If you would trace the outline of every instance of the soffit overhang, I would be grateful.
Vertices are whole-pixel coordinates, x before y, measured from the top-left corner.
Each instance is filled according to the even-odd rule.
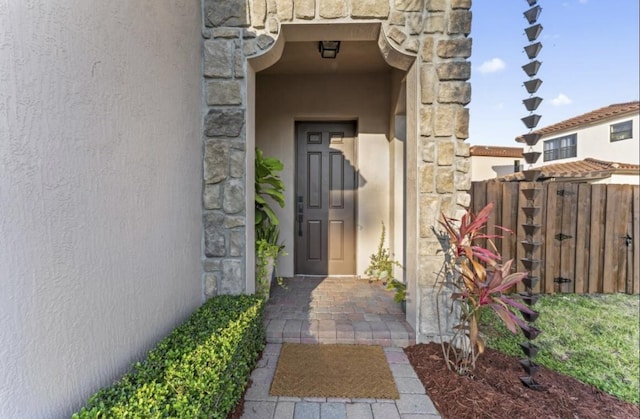
[[[380,22],[334,23],[309,23],[282,24],[279,34],[272,47],[260,56],[252,57],[249,61],[254,70],[263,74],[322,74],[388,72],[392,67],[407,71],[416,57],[397,50],[389,41],[384,33]],[[340,52],[337,59],[321,59],[316,44],[321,40],[341,40]]]

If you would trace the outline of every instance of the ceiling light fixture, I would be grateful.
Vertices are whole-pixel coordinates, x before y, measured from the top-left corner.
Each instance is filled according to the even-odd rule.
[[[340,41],[319,41],[319,51],[322,57],[322,58],[335,59],[339,51],[340,45]]]

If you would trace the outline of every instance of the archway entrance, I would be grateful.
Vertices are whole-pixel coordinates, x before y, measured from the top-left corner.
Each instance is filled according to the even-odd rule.
[[[267,155],[279,158],[286,166],[281,176],[287,186],[285,209],[276,208],[280,221],[280,235],[289,256],[281,259],[280,272],[284,277],[299,274],[340,274],[363,275],[369,261],[369,256],[376,251],[384,222],[387,235],[385,242],[397,259],[403,262],[405,242],[406,162],[405,153],[407,110],[406,79],[413,59],[389,47],[378,23],[282,25],[280,36],[270,51],[248,62],[254,71],[251,95],[255,94],[255,114],[253,127],[246,135]],[[318,49],[318,41],[334,38],[342,40],[337,59],[322,59]],[[330,271],[329,265],[345,256],[352,259],[352,267]],[[326,204],[325,214],[316,219],[305,211]],[[308,130],[302,133],[296,128],[310,124],[320,128],[330,122],[328,129]],[[324,157],[313,142],[324,142],[327,149]],[[346,131],[335,128],[350,123],[354,133],[345,135]],[[324,188],[324,194],[304,196],[314,191],[313,187]],[[301,261],[315,258],[317,262],[311,269]],[[299,152],[308,148],[311,153],[301,158]],[[300,240],[311,234],[317,234],[316,239]],[[400,269],[395,275],[402,279],[405,273]],[[301,223],[298,210],[301,203],[303,211]],[[349,212],[351,219],[339,218]],[[347,154],[343,148],[347,145],[352,148]],[[352,178],[345,184],[344,176]]]
[[[204,131],[203,263],[205,295],[255,292],[254,166],[254,146],[264,147],[266,154],[282,158],[288,169],[287,209],[279,214],[287,231],[282,236],[291,256],[281,262],[282,274],[294,275],[294,231],[296,223],[295,154],[295,122],[356,121],[354,168],[358,174],[355,225],[356,273],[363,273],[377,244],[384,221],[388,235],[387,246],[404,263],[407,286],[407,317],[421,341],[433,340],[438,334],[433,290],[437,271],[442,264],[437,238],[431,229],[441,213],[456,216],[458,205],[469,205],[470,181],[467,138],[469,113],[465,107],[470,101],[470,40],[471,1],[428,1],[387,1],[232,2],[239,7],[220,7],[216,1],[204,2],[204,74],[207,92]],[[320,40],[342,42],[337,59],[320,59],[317,47]],[[376,59],[383,67],[378,71],[370,59]],[[287,63],[294,71],[285,70]]]

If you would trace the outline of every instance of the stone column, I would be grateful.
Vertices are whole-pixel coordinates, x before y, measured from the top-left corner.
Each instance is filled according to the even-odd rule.
[[[468,136],[469,112],[465,107],[471,100],[470,71],[471,39],[467,37],[471,29],[470,0],[432,0],[426,2],[419,60],[420,68],[420,133],[418,169],[419,209],[419,265],[418,272],[419,306],[419,321],[418,340],[423,341],[439,340],[440,332],[437,321],[445,335],[449,334],[455,321],[450,314],[450,301],[448,292],[439,295],[438,275],[443,263],[440,245],[431,227],[438,228],[442,214],[459,217],[470,203],[471,178],[470,173],[469,146],[464,141]]]
[[[204,275],[204,290],[207,298],[217,294],[238,294],[244,292],[244,274],[245,244],[243,240],[246,223],[246,212],[244,207],[245,163],[245,121],[246,101],[244,91],[245,68],[243,54],[244,28],[247,24],[245,1],[220,2],[204,0],[203,52],[204,56],[203,70],[206,107],[203,127],[204,137],[203,179]]]
[[[250,23],[246,0],[203,0],[204,14],[203,31],[203,64],[205,111],[203,126],[203,224],[204,236],[203,251],[204,291],[207,298],[217,294],[238,294],[246,292],[246,274],[245,270],[247,246],[252,245],[245,242],[245,231],[247,224],[245,202],[247,182],[254,181],[246,177],[246,165],[253,162],[246,162],[246,58],[272,46],[273,38],[264,34],[258,35],[248,27]],[[253,14],[267,13],[265,8],[254,7]],[[256,0],[258,6],[262,3]]]

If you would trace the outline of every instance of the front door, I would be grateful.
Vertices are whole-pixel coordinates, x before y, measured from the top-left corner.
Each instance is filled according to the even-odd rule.
[[[356,169],[355,164],[355,124],[351,122],[328,123],[324,122],[305,122],[296,124],[296,133],[297,153],[295,250],[296,274],[307,275],[354,275],[356,271],[355,250]]]

